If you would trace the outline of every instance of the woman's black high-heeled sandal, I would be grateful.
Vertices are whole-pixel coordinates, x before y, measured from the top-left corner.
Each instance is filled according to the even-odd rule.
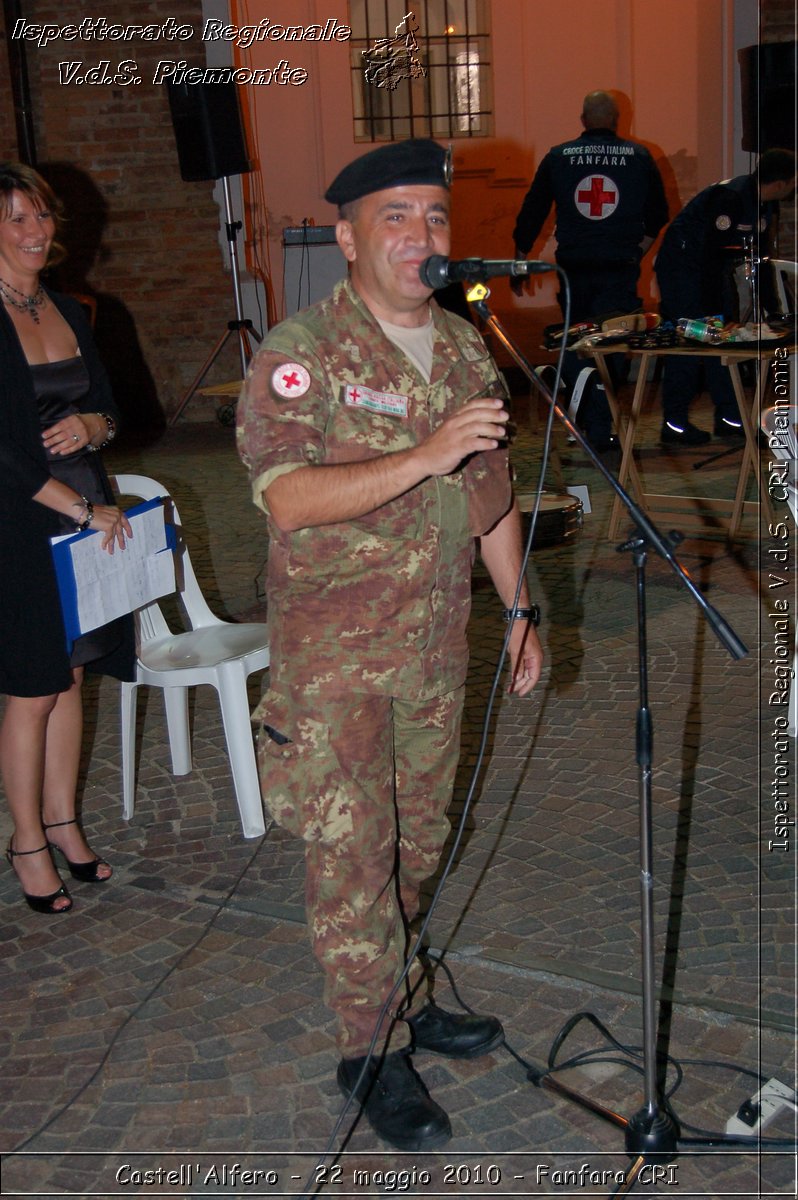
[[[23,890],[23,895],[30,908],[37,912],[57,914],[69,912],[73,906],[72,900],[64,884],[55,892],[46,896],[38,896],[29,894]],[[15,851],[10,841],[6,853],[7,860],[19,882],[19,877],[13,862],[13,858],[44,852],[49,852],[49,843],[37,849],[28,851]],[[54,902],[63,897],[70,901],[66,906],[57,908],[53,907]]]
[[[46,843],[51,849],[58,850],[63,856],[73,878],[83,882],[90,882],[105,883],[111,876],[101,876],[97,874],[98,867],[102,866],[111,867],[108,863],[98,856],[87,862],[74,862],[69,859],[59,845],[48,838]],[[45,835],[49,829],[78,823],[76,818],[51,824],[43,824]]]

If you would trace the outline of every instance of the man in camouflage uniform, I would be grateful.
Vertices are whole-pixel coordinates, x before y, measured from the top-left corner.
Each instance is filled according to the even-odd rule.
[[[373,150],[344,169],[326,194],[340,209],[337,238],[352,271],[329,298],[272,329],[251,365],[239,405],[239,450],[252,478],[253,498],[269,517],[268,597],[272,663],[270,687],[258,710],[260,767],[265,804],[278,822],[306,840],[306,910],[315,952],[325,971],[325,999],[339,1019],[339,1085],[347,1094],[358,1079],[383,1007],[406,962],[407,926],[417,913],[419,887],[434,871],[450,827],[446,818],[458,758],[460,722],[468,655],[466,637],[475,537],[505,605],[512,605],[521,558],[520,521],[511,490],[504,438],[507,414],[503,384],[481,338],[470,324],[436,306],[418,273],[425,257],[449,253],[449,200],[444,151],[433,141],[414,140]],[[389,1054],[379,1046],[356,1092],[376,1133],[403,1150],[439,1147],[452,1135],[447,1115],[427,1094],[408,1057],[415,1048],[465,1058],[489,1052],[504,1038],[494,1017],[453,1015],[428,1002],[416,963],[406,990],[397,997],[379,1034],[391,1037]],[[538,680],[542,656],[525,590],[511,630],[511,691],[525,696]]]

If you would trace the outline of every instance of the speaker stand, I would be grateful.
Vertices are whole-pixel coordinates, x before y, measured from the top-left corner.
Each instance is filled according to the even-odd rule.
[[[236,319],[229,322],[178,405],[168,422],[171,427],[176,423],[231,336],[236,335],[238,339],[242,381],[245,376],[252,354],[251,337],[260,342],[262,335],[254,327],[252,321],[244,317],[243,312],[237,244],[238,234],[242,227],[242,221],[233,221],[230,185],[230,176],[222,176],[225,213],[225,225],[229,251]],[[227,419],[220,418],[223,424],[231,424],[235,408],[235,402],[219,410],[227,413]]]

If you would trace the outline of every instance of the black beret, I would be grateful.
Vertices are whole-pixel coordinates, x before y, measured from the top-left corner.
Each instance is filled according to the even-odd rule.
[[[410,139],[399,143],[387,144],[365,154],[344,167],[324,194],[326,200],[339,206],[384,189],[406,185],[433,185],[449,188],[451,179],[450,154],[432,139]]]

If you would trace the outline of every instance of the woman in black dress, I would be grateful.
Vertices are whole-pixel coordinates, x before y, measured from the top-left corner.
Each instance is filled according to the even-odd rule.
[[[76,820],[76,792],[82,737],[81,686],[84,666],[129,679],[134,676],[130,620],[121,620],[80,638],[68,653],[49,540],[54,535],[88,527],[101,533],[107,552],[123,551],[131,528],[115,503],[97,451],[114,436],[116,416],[108,382],[79,303],[46,290],[39,278],[56,247],[58,204],[45,180],[23,164],[0,163],[0,535],[0,691],[7,695],[0,733],[0,773],[15,829],[6,854],[29,905],[39,912],[66,912],[73,903],[57,872],[53,851],[60,850],[74,879],[102,883],[111,876],[111,867],[91,851]]]

